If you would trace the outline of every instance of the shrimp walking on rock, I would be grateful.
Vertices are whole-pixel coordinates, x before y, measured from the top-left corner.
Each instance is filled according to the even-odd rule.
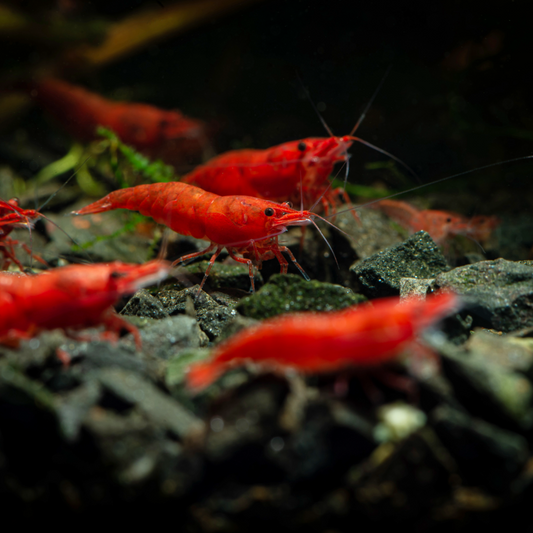
[[[294,210],[287,204],[280,204],[270,201],[248,196],[219,196],[183,182],[172,182],[141,185],[115,191],[72,214],[79,215],[93,214],[121,208],[137,211],[144,215],[150,216],[157,222],[165,225],[180,234],[212,242],[205,250],[181,257],[174,264],[184,262],[212,251],[214,251],[198,291],[202,288],[217,257],[225,247],[234,260],[248,265],[252,291],[255,291],[253,264],[260,268],[264,260],[277,258],[281,267],[281,273],[287,273],[288,263],[281,253],[286,252],[305,278],[309,279],[290,250],[278,243],[278,236],[287,231],[288,226],[316,225],[313,219],[319,216],[311,212]]]
[[[305,374],[336,371],[345,367],[366,368],[377,367],[387,362],[395,360],[404,350],[417,341],[417,337],[421,332],[458,308],[460,299],[455,294],[443,292],[423,299],[413,298],[398,303],[398,298],[386,298],[374,301],[371,305],[360,305],[336,312],[314,314],[306,313],[287,315],[271,319],[237,334],[216,348],[208,360],[191,365],[187,375],[187,385],[193,391],[200,391],[212,383],[230,369],[251,362],[276,370],[291,368]]]
[[[288,201],[295,205],[302,205],[311,208],[320,200],[326,214],[336,209],[338,194],[342,195],[347,203],[351,201],[344,189],[329,190],[328,177],[332,174],[334,165],[339,162],[348,162],[348,150],[355,140],[370,146],[387,155],[405,166],[399,159],[353,135],[338,137],[332,136],[328,138],[310,138],[288,142],[266,149],[247,149],[230,151],[211,159],[183,177],[182,181],[222,196],[239,195],[246,195],[274,201]]]
[[[142,287],[164,279],[170,270],[169,262],[159,261],[152,261],[139,266],[116,262],[105,264],[72,265],[58,268],[35,275],[0,273],[0,344],[17,345],[20,340],[33,337],[42,330],[60,328],[71,330],[102,325],[106,328],[105,338],[116,340],[121,329],[125,329],[133,334],[138,350],[141,346],[141,339],[137,328],[118,316],[112,307],[122,295],[130,294]]]

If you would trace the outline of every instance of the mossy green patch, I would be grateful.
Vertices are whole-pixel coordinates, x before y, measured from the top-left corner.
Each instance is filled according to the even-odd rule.
[[[290,312],[303,311],[328,311],[339,310],[366,301],[366,297],[355,293],[350,289],[337,285],[313,280],[309,281],[303,280],[300,276],[291,274],[282,275],[277,273],[271,277],[268,283],[255,294],[242,299],[236,309],[243,315],[258,319],[263,319]]]

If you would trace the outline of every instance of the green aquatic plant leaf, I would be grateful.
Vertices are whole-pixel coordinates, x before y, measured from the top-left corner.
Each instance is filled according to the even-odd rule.
[[[350,197],[353,198],[357,197],[370,199],[378,199],[394,194],[394,191],[375,187],[348,183],[344,184],[344,180],[335,178],[332,183],[332,188],[344,188]]]
[[[87,157],[86,147],[79,143],[74,143],[66,155],[42,168],[33,179],[29,181],[35,189],[59,176],[70,171],[74,171],[77,183],[82,191],[91,196],[101,196],[105,194],[105,188],[92,176],[87,167],[90,163],[90,156]]]
[[[121,142],[118,136],[111,130],[100,125],[97,129],[97,134],[109,140],[115,150],[122,154],[133,170],[152,182],[167,182],[172,181],[175,177],[173,168],[167,165],[160,160],[153,161],[138,152],[133,148]],[[116,177],[123,187],[128,186],[124,181],[122,173],[119,167],[117,158],[114,158],[112,165]]]

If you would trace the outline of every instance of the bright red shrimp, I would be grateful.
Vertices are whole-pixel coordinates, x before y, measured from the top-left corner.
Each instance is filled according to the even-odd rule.
[[[198,391],[206,387],[231,368],[252,362],[277,370],[292,368],[306,374],[335,371],[348,366],[361,367],[374,367],[396,359],[407,347],[415,342],[418,334],[457,308],[459,304],[459,298],[453,293],[440,293],[424,300],[413,298],[398,304],[398,298],[387,298],[374,301],[371,306],[359,305],[339,312],[321,313],[301,313],[274,318],[239,333],[216,348],[209,359],[192,365],[187,373],[187,383],[191,390]]]
[[[310,138],[288,142],[266,149],[247,149],[230,151],[220,155],[201,165],[183,177],[182,181],[222,196],[245,195],[276,201],[288,201],[299,206],[303,198],[303,206],[310,208],[320,199],[326,213],[335,208],[338,195],[343,194],[346,203],[351,201],[343,189],[328,190],[328,177],[332,174],[334,165],[339,162],[347,162],[349,157],[347,152],[354,141],[359,141],[389,156],[404,165],[393,156],[353,135],[349,135],[341,137]]]
[[[68,133],[82,141],[90,141],[95,139],[97,126],[104,126],[112,129],[124,143],[129,144],[150,156],[158,156],[163,149],[167,154],[169,141],[174,151],[184,155],[199,156],[205,145],[206,139],[203,121],[187,117],[177,110],[163,110],[151,105],[139,103],[118,102],[106,99],[81,87],[54,78],[47,78],[36,81],[16,85],[27,91],[36,103],[61,124]]]
[[[247,149],[230,151],[210,160],[185,176],[182,181],[223,196],[239,195],[244,194],[274,201],[286,201],[312,210],[320,200],[326,214],[331,210],[335,212],[339,195],[343,196],[346,203],[350,203],[350,199],[344,189],[329,190],[328,178],[332,174],[334,165],[339,162],[345,162],[347,177],[349,159],[348,150],[355,140],[393,159],[414,175],[413,171],[400,160],[388,152],[354,135],[358,129],[385,79],[385,75],[350,134],[340,137],[335,136],[319,114],[320,119],[331,137],[325,138],[308,138],[289,142],[266,149]],[[353,210],[352,215],[358,220],[358,214]]]
[[[407,202],[385,199],[371,205],[371,207],[381,210],[412,233],[423,230],[428,232],[437,244],[442,244],[447,240],[457,235],[465,235],[477,241],[487,240],[493,230],[499,223],[499,218],[492,216],[477,216],[470,218],[450,211],[430,210],[419,210]]]
[[[220,196],[181,182],[169,182],[144,185],[118,190],[72,214],[80,215],[98,213],[120,208],[138,211],[144,215],[151,216],[156,222],[164,224],[177,233],[211,241],[210,246],[205,250],[182,257],[176,262],[183,262],[202,255],[216,248],[200,286],[202,288],[216,258],[225,247],[235,261],[248,264],[252,289],[254,290],[253,264],[261,268],[262,261],[276,257],[281,265],[281,273],[287,273],[288,263],[281,253],[286,252],[305,278],[309,279],[288,248],[278,244],[278,236],[286,231],[288,226],[315,224],[313,220],[317,215],[308,211],[296,211],[287,205],[247,196]]]
[[[156,282],[165,278],[170,270],[169,263],[161,261],[154,261],[141,265],[133,265],[117,262],[106,264],[71,265],[50,270],[34,276],[30,275],[0,273],[0,343],[12,345],[17,344],[20,339],[31,338],[42,330],[48,329],[63,328],[67,330],[102,325],[106,328],[106,337],[116,339],[121,329],[125,329],[133,334],[138,348],[142,345],[138,329],[117,315],[112,307],[122,295],[134,292],[142,287]]]
[[[328,187],[326,183],[336,162],[347,160],[347,151],[355,138],[347,137],[311,138],[289,142],[266,149],[248,149],[229,151],[214,158],[187,174],[182,181],[222,196],[241,195],[253,196],[274,201],[292,201],[296,205],[300,205],[300,183],[302,187],[304,206],[312,205]],[[334,203],[332,191],[324,197],[325,208]]]
[[[0,270],[7,269],[12,262],[16,264],[20,270],[24,269],[23,265],[17,258],[15,254],[15,246],[20,245],[28,254],[32,254],[30,248],[25,244],[12,239],[8,236],[15,227],[27,227],[31,228],[35,220],[43,216],[37,210],[19,208],[18,199],[14,198],[8,201],[0,200],[0,252],[4,258],[0,264]],[[43,259],[34,254],[35,259],[44,264],[47,264]]]

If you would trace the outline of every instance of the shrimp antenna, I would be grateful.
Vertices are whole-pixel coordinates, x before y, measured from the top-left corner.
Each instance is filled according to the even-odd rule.
[[[344,231],[334,224],[325,218],[313,213],[313,216],[318,218],[334,228],[335,229],[346,236],[352,239],[353,239],[353,236]]]
[[[308,99],[319,118],[322,124],[328,133],[331,137],[335,137],[332,131],[319,111],[311,97],[311,96],[308,90],[305,86],[298,72],[296,74],[299,81]]]
[[[421,185],[374,200],[361,205],[352,207],[328,216],[325,218],[328,218],[347,212],[363,208],[376,203],[382,200],[393,198],[411,192],[439,183],[455,178],[473,173],[482,170],[498,166],[531,159],[533,159],[533,155],[528,155],[499,162],[493,163],[445,177],[426,184]]]
[[[330,189],[332,187],[333,181],[330,181],[327,188],[326,188],[315,202],[310,208],[309,211],[313,211],[314,209],[321,200]],[[342,171],[342,165],[341,167],[334,178],[335,179],[338,175],[340,171],[341,169]]]
[[[70,236],[67,232],[56,223],[48,217],[39,213],[40,217],[44,218],[58,229],[75,245],[81,250],[83,250],[87,257],[89,263],[93,264],[93,261],[89,255],[75,239]]]
[[[385,73],[373,94],[355,125],[349,134],[349,136],[353,136],[353,135],[357,130],[365,118],[367,113],[372,105],[377,95],[381,89],[385,81],[389,74],[392,67],[392,63],[387,69]]]
[[[346,153],[346,158],[345,160],[346,168],[344,180],[344,189],[346,189],[347,179],[348,181],[349,169],[349,161],[351,157],[351,154]]]
[[[401,165],[420,183],[420,178],[411,168],[398,158],[386,151],[358,137],[354,137],[354,134],[357,130],[365,118],[367,113],[372,105],[382,87],[392,68],[392,63],[387,69],[385,73],[358,120],[348,136],[353,140],[361,143],[374,150],[379,152],[395,161]],[[345,178],[345,185],[346,185],[348,176],[348,165]]]
[[[170,232],[169,228],[165,228],[163,232],[162,240],[161,245],[159,252],[156,259],[160,260],[164,259],[167,255],[168,250],[169,246],[169,238]]]
[[[313,219],[309,219],[310,221],[315,227],[326,243],[332,254],[336,263],[338,268],[341,269],[337,259],[332,247],[316,223]],[[351,239],[351,236],[332,223],[326,219],[318,215],[314,214],[312,215],[322,220],[334,228],[341,233],[345,235]]]
[[[69,238],[73,244],[75,244],[80,250],[82,249],[81,245],[56,223],[46,216],[41,214],[40,211],[49,203],[52,198],[56,196],[58,192],[66,186],[69,182],[79,171],[88,160],[89,160],[91,156],[88,156],[69,177],[53,194],[49,196],[47,200],[38,208],[39,216],[45,219],[57,228]],[[90,257],[85,250],[84,252],[88,259],[89,263],[93,263]],[[31,241],[31,231],[30,229],[30,243]]]
[[[420,183],[420,178],[410,167],[401,160],[392,154],[360,138],[353,135],[357,130],[365,118],[368,111],[369,110],[383,85],[392,67],[390,64],[385,73],[369,101],[365,107],[363,112],[348,136],[353,141],[359,142],[372,149],[392,159],[403,167]],[[310,93],[303,83],[298,73],[296,74],[303,88],[308,99],[323,125],[331,137],[334,137],[332,130],[329,127],[311,98]],[[349,165],[348,160],[349,156],[346,152],[346,161],[347,163],[344,181],[344,188],[348,180],[349,170]]]
[[[484,255],[486,253],[485,250],[479,241],[475,239],[467,234],[464,234],[464,238],[465,237],[473,242],[478,245]]]
[[[349,138],[366,146],[387,156],[398,163],[403,167],[420,183],[420,179],[418,175],[405,163],[401,160],[392,154],[383,149],[380,148],[358,137],[351,135],[350,134]]]
[[[311,220],[312,223],[320,234],[326,243],[332,254],[336,263],[338,268],[340,269],[340,266],[337,259],[332,247],[318,226],[314,221],[315,220]]]
[[[313,211],[314,209],[317,205],[322,199],[332,186],[333,182],[338,176],[342,170],[343,166],[345,165],[349,165],[348,161],[350,156],[348,155],[347,159],[343,162],[341,166],[338,170],[332,181],[330,181],[328,186],[322,193],[309,210],[309,211]],[[347,172],[346,174],[346,178],[347,178]],[[346,184],[346,179],[345,181]]]
[[[304,212],[303,211],[303,206],[304,202],[303,201],[303,181],[302,170],[300,166],[298,166],[299,170],[300,178],[300,202],[301,200],[300,207],[300,211]]]
[[[89,160],[91,156],[88,156],[69,177],[53,194],[49,196],[49,197],[38,209],[38,211],[40,211],[49,203],[52,198],[56,196],[58,192],[66,186],[69,182],[79,171],[85,163]]]

